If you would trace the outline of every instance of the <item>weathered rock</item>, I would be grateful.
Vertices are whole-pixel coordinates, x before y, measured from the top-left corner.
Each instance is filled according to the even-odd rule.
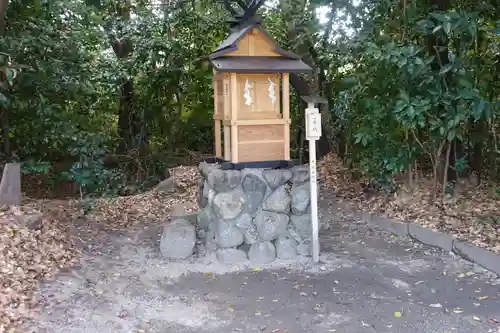
[[[282,185],[283,185],[288,181],[290,181],[292,177],[292,173],[291,170],[285,169],[268,169],[263,171],[263,176],[271,189],[275,189]]]
[[[255,216],[254,222],[257,228],[259,235],[262,240],[269,241],[273,240],[286,233],[289,219],[288,215],[273,212],[265,211],[261,211]]]
[[[293,175],[292,178],[293,183],[303,183],[309,180],[309,168],[306,166],[296,166],[291,169]]]
[[[196,231],[197,239],[205,240],[204,239],[206,238],[206,234],[207,234],[206,230],[202,229],[200,229]]]
[[[297,243],[293,238],[285,236],[281,236],[275,241],[275,245],[277,258],[282,259],[293,259],[297,257],[297,248],[298,244]]]
[[[247,260],[247,254],[243,251],[239,249],[233,248],[221,248],[216,251],[216,256],[219,261],[230,264],[245,261]]]
[[[244,178],[242,184],[243,190],[246,196],[246,208],[248,213],[252,215],[255,214],[262,203],[266,194],[267,186],[265,182],[257,176],[253,174],[247,174]]]
[[[290,219],[291,223],[297,230],[302,237],[305,238],[311,237],[312,231],[312,223],[310,214],[305,214],[303,215],[292,215]]]
[[[202,191],[202,197],[201,201],[205,204],[205,206],[209,204],[213,201],[213,197],[215,192],[211,188],[208,184],[208,183],[205,179]],[[210,196],[212,196],[211,201],[209,199]]]
[[[247,229],[243,230],[242,231],[244,238],[244,242],[248,244],[252,244],[256,243],[259,239],[259,235],[256,227],[252,222],[249,227]]]
[[[287,190],[284,186],[280,186],[271,193],[265,200],[262,206],[263,210],[287,214],[290,212],[291,197]]]
[[[293,184],[291,192],[291,197],[292,199],[291,204],[291,208],[292,214],[300,215],[305,214],[308,210],[310,202],[310,182],[306,182],[301,184]]]
[[[301,242],[303,238],[300,234],[296,227],[291,223],[289,223],[287,229],[288,235],[296,241],[299,242]]]
[[[217,249],[217,245],[215,237],[215,229],[211,229],[209,228],[206,233],[205,238],[204,246],[206,251],[209,252],[213,252]]]
[[[157,191],[162,192],[168,192],[172,191],[176,188],[176,184],[174,179],[171,177],[169,178],[164,180],[157,184],[156,189]]]
[[[252,217],[247,213],[243,213],[239,215],[234,221],[235,226],[236,226],[242,230],[245,230],[249,228],[252,223]]]
[[[196,240],[196,231],[194,226],[188,221],[181,219],[177,219],[164,227],[163,233],[160,242],[160,251],[163,256],[174,259],[184,259],[190,256],[193,252]]]
[[[297,253],[300,255],[304,256],[308,256],[312,255],[312,243],[310,239],[306,239],[302,240],[297,247]]]
[[[245,206],[245,194],[240,190],[239,189],[229,192],[224,192],[216,194],[213,200],[213,207],[215,215],[220,218],[227,220],[234,219],[242,212]]]
[[[215,219],[212,209],[208,206],[204,208],[197,211],[197,223],[200,228],[207,229],[211,223],[214,223]]]
[[[197,201],[198,205],[202,208],[206,207],[206,206],[208,202],[208,195],[206,198],[204,195],[204,185],[205,181],[201,176],[198,181]]]
[[[229,221],[218,221],[216,228],[216,241],[219,247],[228,248],[237,246],[243,243],[244,239],[243,235],[240,230]]]
[[[214,189],[217,193],[222,192],[230,191],[238,187],[241,183],[241,172],[237,170],[226,170],[216,169],[211,172],[207,177],[207,181],[210,187]]]
[[[268,241],[263,241],[265,242],[260,242],[252,244],[248,253],[248,258],[253,262],[261,264],[266,264],[271,262],[276,259],[276,250],[273,244]]]
[[[203,161],[203,162],[200,163],[198,169],[199,167],[200,172],[205,179],[209,177],[207,176],[213,171],[221,168],[222,167],[218,164],[209,164]]]

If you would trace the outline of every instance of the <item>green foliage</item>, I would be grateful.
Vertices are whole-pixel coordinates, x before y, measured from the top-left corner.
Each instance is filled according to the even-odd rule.
[[[5,33],[0,38],[0,100],[2,131],[9,144],[3,146],[4,160],[22,160],[24,173],[50,173],[53,162],[64,161],[71,165],[61,176],[78,182],[82,193],[123,193],[128,187],[140,188],[158,178],[180,153],[191,150],[210,154],[213,149],[213,106],[212,73],[204,58],[227,36],[225,20],[227,14],[217,0],[197,0],[185,2],[105,0],[11,1],[7,11]],[[404,2],[391,0],[331,1],[280,0],[262,9],[266,28],[283,47],[299,54],[319,71],[306,77],[316,84],[329,103],[331,118],[326,135],[345,151],[345,159],[380,186],[392,190],[393,176],[414,166],[435,171],[446,163],[457,172],[469,171],[475,163],[474,170],[495,179],[499,156],[497,120],[500,91],[499,9],[495,2],[451,1],[442,11],[424,1]],[[303,152],[302,132],[303,112],[298,96],[292,95],[292,147],[297,156]],[[121,162],[110,165],[104,162],[111,156],[122,156]],[[444,155],[453,148],[448,161]]]

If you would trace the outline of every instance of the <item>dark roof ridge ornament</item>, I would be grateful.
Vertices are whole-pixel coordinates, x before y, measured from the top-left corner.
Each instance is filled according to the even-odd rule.
[[[225,8],[228,10],[232,17],[232,18],[227,21],[231,32],[243,29],[249,25],[260,25],[262,19],[257,14],[258,9],[263,5],[265,0],[223,0]],[[236,5],[236,7],[232,5]]]

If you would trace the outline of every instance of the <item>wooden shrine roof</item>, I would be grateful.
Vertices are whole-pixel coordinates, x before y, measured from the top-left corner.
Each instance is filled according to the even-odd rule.
[[[217,71],[239,73],[294,73],[307,72],[313,70],[300,59],[293,59],[278,57],[248,56],[229,56],[227,57],[220,57],[212,60],[212,64]]]
[[[280,48],[274,39],[261,27],[259,22],[253,22],[237,28],[218,46],[214,53],[210,54],[208,57],[216,70],[224,72],[272,73],[292,73],[307,72],[313,69],[303,62],[300,56],[292,52],[287,51]],[[229,54],[238,50],[238,42],[245,38],[255,27],[271,43],[273,47],[272,51],[279,55],[275,57],[267,56],[247,56],[249,55],[240,56],[234,55],[228,56]]]

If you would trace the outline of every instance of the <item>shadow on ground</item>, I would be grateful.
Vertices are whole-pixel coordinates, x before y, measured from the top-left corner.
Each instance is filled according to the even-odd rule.
[[[118,235],[104,235],[84,251],[80,267],[67,271],[43,286],[42,295],[46,306],[39,319],[31,327],[34,332],[55,333],[157,332],[166,333],[211,332],[215,333],[236,332],[336,332],[349,333],[372,332],[439,333],[452,332],[463,333],[496,331],[500,317],[499,282],[491,274],[476,266],[447,254],[404,240],[395,238],[379,230],[372,229],[354,217],[345,217],[322,204],[321,216],[324,228],[322,235],[322,263],[313,266],[309,260],[282,262],[258,266],[248,263],[232,266],[221,265],[213,257],[197,258],[183,262],[173,262],[162,259],[157,252],[160,227],[146,227]]]

